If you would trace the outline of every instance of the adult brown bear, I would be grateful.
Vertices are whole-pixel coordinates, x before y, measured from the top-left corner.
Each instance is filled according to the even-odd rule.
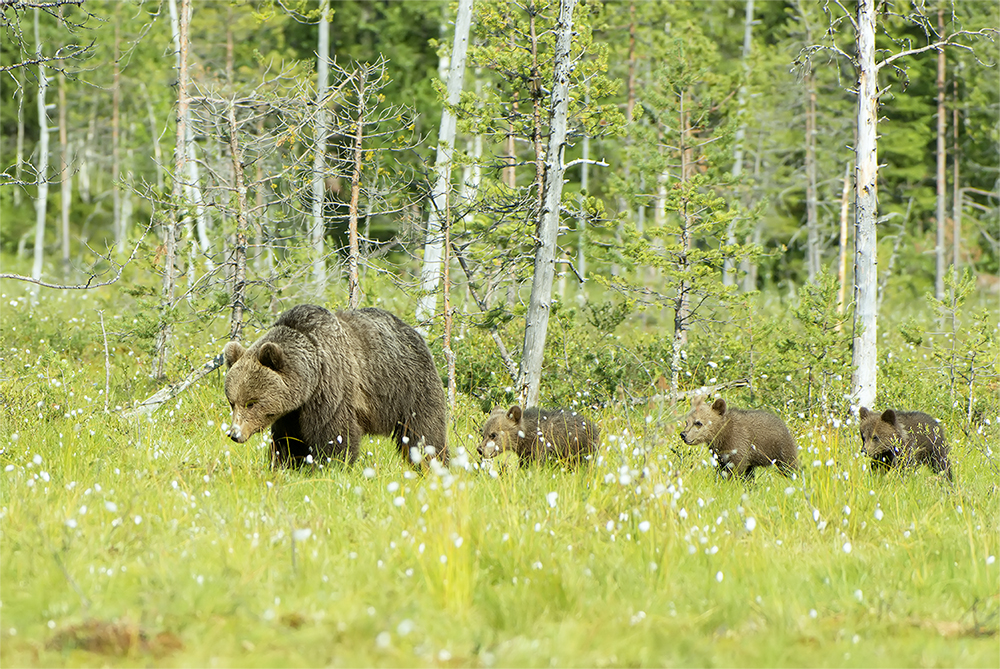
[[[419,462],[432,455],[447,463],[447,418],[444,390],[430,351],[420,334],[393,314],[374,308],[333,313],[321,307],[307,304],[294,307],[280,316],[273,327],[247,349],[237,342],[229,342],[224,350],[227,367],[224,390],[233,410],[229,437],[240,444],[270,426],[272,434],[272,462],[280,465],[325,464],[333,459],[353,463],[358,456],[361,437],[366,434],[394,436],[404,458]]]

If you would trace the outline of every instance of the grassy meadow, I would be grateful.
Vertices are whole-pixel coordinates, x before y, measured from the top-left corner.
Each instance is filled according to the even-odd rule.
[[[1000,505],[996,415],[977,431],[946,424],[957,483],[952,488],[923,468],[910,475],[873,476],[860,456],[857,428],[812,416],[785,415],[800,447],[801,474],[791,480],[767,471],[749,485],[716,477],[704,447],[688,447],[677,437],[679,415],[665,405],[613,405],[592,412],[604,434],[597,461],[571,472],[549,466],[490,473],[474,454],[484,413],[468,398],[461,399],[451,422],[452,468],[422,474],[405,465],[388,439],[371,439],[356,466],[289,471],[269,469],[266,434],[238,446],[224,437],[229,411],[218,370],[145,420],[127,420],[118,409],[155,391],[148,352],[116,337],[131,314],[99,294],[42,294],[42,304],[30,308],[19,286],[3,290],[0,367],[0,664],[7,666],[940,666],[1000,666]],[[195,342],[193,332],[175,364],[195,366],[222,347],[217,341]],[[109,337],[110,403],[105,413],[105,360],[100,311]]]

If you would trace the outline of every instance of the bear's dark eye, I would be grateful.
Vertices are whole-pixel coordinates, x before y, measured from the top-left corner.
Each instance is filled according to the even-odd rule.
[[[695,427],[702,427],[703,425],[704,424],[700,421],[695,421],[694,424]]]
[[[876,435],[872,435],[871,440],[874,442],[879,442],[880,440],[878,436]]]
[[[252,402],[247,402],[245,406],[246,409],[251,409],[255,406],[255,402],[251,401]]]
[[[495,440],[497,436],[497,433],[494,432],[493,434],[492,432],[489,438],[491,440]]]

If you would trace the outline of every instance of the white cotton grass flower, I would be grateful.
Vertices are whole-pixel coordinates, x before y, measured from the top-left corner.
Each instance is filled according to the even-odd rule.
[[[716,575],[716,578],[717,582],[721,583],[724,579],[724,575],[722,571],[718,571]]]
[[[751,533],[756,527],[757,523],[755,517],[746,517],[745,524],[746,530]]]
[[[649,531],[651,525],[649,521],[643,521],[639,523],[638,527],[639,531],[644,533]]]
[[[389,632],[383,631],[378,634],[375,641],[377,647],[381,649],[386,649],[390,647],[391,643],[391,636]]]
[[[295,529],[292,534],[295,541],[300,542],[307,540],[311,535],[313,531],[309,528],[302,528],[300,529]]]
[[[884,514],[881,508],[877,508],[874,512],[874,516],[875,520],[880,521],[884,518]]]
[[[846,554],[850,554],[852,551],[852,547],[853,549],[851,542],[848,541],[843,544],[842,548],[845,553]]]
[[[548,504],[550,508],[555,508],[557,503],[558,496],[558,492],[553,491],[546,494],[546,499]]]

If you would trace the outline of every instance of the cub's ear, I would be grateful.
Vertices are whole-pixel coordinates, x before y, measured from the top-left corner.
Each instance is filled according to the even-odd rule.
[[[888,408],[881,416],[881,420],[886,423],[892,425],[896,425],[896,416],[894,410]]]
[[[233,341],[226,344],[223,351],[227,369],[230,368],[241,358],[245,351],[244,347],[239,342]]]
[[[873,413],[866,407],[862,406],[859,410],[859,419],[864,420],[869,417]]]
[[[272,342],[268,342],[262,345],[257,355],[259,361],[262,365],[271,369],[277,372],[282,372],[285,367],[285,357],[280,346]]]
[[[513,405],[507,413],[507,417],[516,423],[520,422],[522,415],[522,408],[518,405]]]
[[[712,410],[721,416],[725,414],[727,408],[725,400],[721,398],[717,398],[712,405]]]

